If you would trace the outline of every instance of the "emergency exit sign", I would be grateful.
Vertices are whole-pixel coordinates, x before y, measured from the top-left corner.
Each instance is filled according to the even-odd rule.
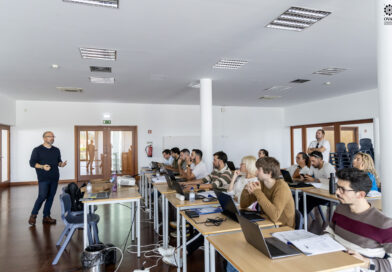
[[[111,120],[103,120],[103,124],[111,124]]]

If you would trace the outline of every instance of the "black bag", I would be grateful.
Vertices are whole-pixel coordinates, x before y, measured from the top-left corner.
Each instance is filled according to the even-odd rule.
[[[83,194],[77,184],[73,182],[66,187],[65,192],[69,194],[71,199],[71,211],[83,211],[83,204],[80,200],[82,197],[83,199]],[[85,186],[85,184],[81,186],[81,188]]]

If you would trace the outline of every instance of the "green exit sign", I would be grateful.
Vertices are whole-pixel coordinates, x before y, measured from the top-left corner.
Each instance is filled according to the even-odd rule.
[[[103,120],[103,124],[111,124],[111,120]]]

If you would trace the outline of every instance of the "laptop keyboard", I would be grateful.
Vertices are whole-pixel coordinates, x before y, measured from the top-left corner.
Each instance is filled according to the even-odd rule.
[[[287,253],[283,251],[273,244],[275,243],[274,239],[271,239],[267,238],[266,241],[268,248],[270,252],[271,256],[277,256],[286,255]]]
[[[263,218],[256,212],[250,211],[246,211],[240,210],[240,215],[248,219],[249,220],[257,220],[261,221],[265,219]]]

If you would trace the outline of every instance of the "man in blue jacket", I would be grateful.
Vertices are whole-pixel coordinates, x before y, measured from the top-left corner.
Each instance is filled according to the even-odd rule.
[[[41,145],[33,149],[30,160],[30,166],[35,168],[38,178],[39,192],[37,200],[36,200],[28,222],[31,225],[35,225],[36,221],[37,215],[44,201],[46,200],[43,213],[43,224],[55,224],[56,220],[50,217],[50,212],[55,194],[57,190],[59,178],[59,171],[58,167],[65,167],[68,161],[62,162],[60,151],[57,147],[53,146],[55,135],[50,131],[46,131],[43,135],[44,143]]]

